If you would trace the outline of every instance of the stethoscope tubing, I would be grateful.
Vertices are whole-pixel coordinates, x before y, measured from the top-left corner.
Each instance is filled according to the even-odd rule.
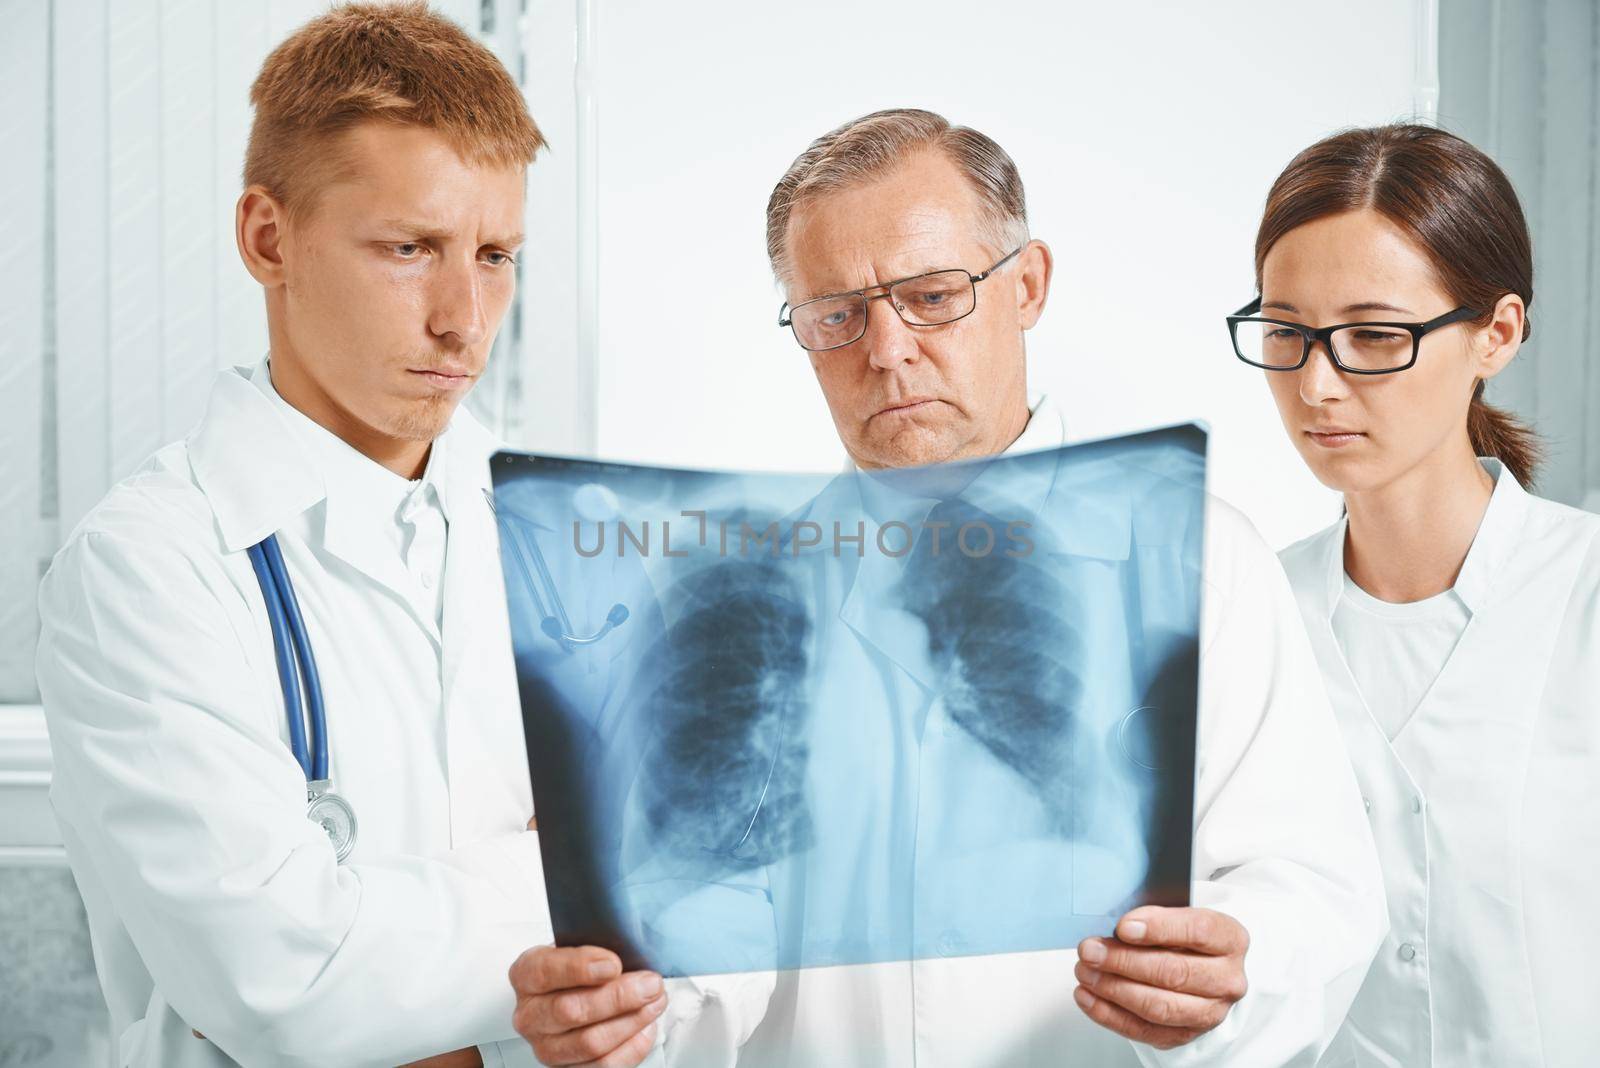
[[[247,553],[259,583],[269,620],[278,675],[286,708],[290,748],[309,781],[312,770],[306,741],[296,660],[281,597],[262,543],[248,547]]]
[[[299,605],[275,533],[249,549],[248,553],[262,589],[273,634],[274,650],[287,709],[290,746],[309,781],[327,781],[329,763],[324,700],[319,673]],[[304,722],[309,719],[309,746]],[[304,682],[304,702],[300,687]]]
[[[614,604],[601,627],[593,635],[582,636],[572,633],[572,626],[556,583],[535,537],[527,536],[526,542],[533,558],[533,568],[539,574],[536,580],[523,549],[524,538],[499,511],[491,491],[484,489],[484,495],[501,535],[502,550],[509,543],[513,559],[523,578],[525,588],[534,601],[542,632],[569,652],[575,649],[596,644],[629,617],[628,611],[623,604]],[[550,597],[549,607],[540,591],[541,585]]]

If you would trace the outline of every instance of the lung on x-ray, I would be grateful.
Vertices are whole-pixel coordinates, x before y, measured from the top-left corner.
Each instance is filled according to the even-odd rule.
[[[633,967],[679,976],[1067,948],[1139,904],[1187,905],[1191,854],[1206,433],[1187,425],[1057,449],[904,471],[806,475],[679,470],[502,452],[493,459],[494,502],[549,905],[558,945],[606,945]]]

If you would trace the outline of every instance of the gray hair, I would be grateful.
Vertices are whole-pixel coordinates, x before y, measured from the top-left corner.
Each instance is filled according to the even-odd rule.
[[[940,150],[970,182],[981,204],[979,237],[998,255],[1025,244],[1029,238],[1023,185],[1014,161],[995,141],[977,130],[953,125],[941,115],[922,109],[886,109],[852,120],[817,138],[796,158],[776,186],[768,202],[766,220],[767,251],[777,280],[786,287],[792,279],[792,265],[788,259],[787,228],[794,209],[803,202],[883,175],[919,151]]]

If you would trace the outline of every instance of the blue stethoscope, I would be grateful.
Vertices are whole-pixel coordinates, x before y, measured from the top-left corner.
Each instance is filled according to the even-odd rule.
[[[337,861],[342,862],[349,856],[356,838],[357,822],[351,804],[331,790],[325,708],[320,678],[294,591],[275,534],[246,550],[261,588],[271,626],[275,657],[287,714],[290,746],[307,779],[308,818],[323,828],[335,850]],[[305,721],[309,720],[309,747]],[[305,698],[302,704],[302,680]]]

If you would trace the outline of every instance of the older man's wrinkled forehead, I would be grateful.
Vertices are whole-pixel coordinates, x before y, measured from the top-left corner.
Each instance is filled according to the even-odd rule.
[[[823,295],[885,284],[920,273],[959,267],[978,272],[987,266],[982,231],[982,202],[968,180],[942,152],[922,152],[878,178],[806,200],[796,207],[789,220],[787,244],[792,271],[788,295],[792,304]]]

